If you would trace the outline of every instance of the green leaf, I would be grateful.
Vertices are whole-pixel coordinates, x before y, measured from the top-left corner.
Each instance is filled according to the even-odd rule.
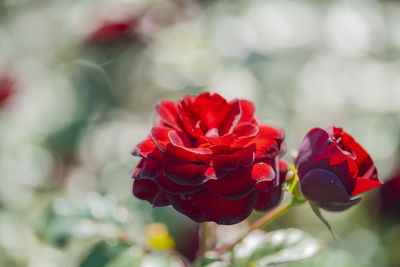
[[[142,262],[144,255],[145,255],[143,250],[137,247],[132,247],[128,249],[127,249],[107,263],[104,267],[125,267],[140,266]]]
[[[58,198],[49,209],[44,221],[37,228],[37,233],[43,240],[59,246],[64,246],[71,238],[86,239],[96,237],[117,238],[121,230],[127,223],[127,211],[110,198],[99,194],[91,193],[84,198],[71,200]]]
[[[207,252],[204,256],[204,257],[198,260],[195,265],[197,267],[216,266],[220,267],[223,266],[227,266],[227,264],[223,263],[219,257],[220,256],[216,253]]]
[[[156,252],[158,253],[154,253],[148,254],[144,257],[140,266],[143,267],[151,266],[170,267],[181,266],[185,266],[185,265],[182,260],[177,257],[176,255],[170,253],[166,253]]]
[[[120,243],[114,244],[107,242],[100,242],[91,250],[87,256],[81,263],[78,267],[103,267],[107,265],[107,264],[110,260],[118,255],[128,248],[128,245]]]
[[[238,245],[234,249],[235,261],[235,266],[267,266],[269,265],[305,259],[315,254],[320,248],[320,243],[305,232],[297,229],[285,229],[267,233],[260,230],[255,231],[250,234]]]

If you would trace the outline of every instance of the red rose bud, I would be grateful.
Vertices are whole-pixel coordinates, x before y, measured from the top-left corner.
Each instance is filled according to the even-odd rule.
[[[103,42],[111,41],[120,39],[128,36],[133,28],[136,24],[136,19],[127,18],[125,19],[117,20],[113,21],[105,20],[101,22],[98,26],[88,37],[88,42],[92,43]]]
[[[8,75],[4,74],[0,74],[0,106],[4,105],[12,94],[14,93],[15,82],[13,78]]]
[[[322,208],[331,211],[342,211],[352,206],[360,201],[360,198],[356,199],[351,199],[351,197],[370,190],[382,184],[378,179],[377,170],[370,156],[354,139],[354,138],[340,128],[333,127],[329,127],[325,130],[316,127],[308,133],[301,144],[296,162],[300,182],[301,190],[305,198]]]
[[[273,207],[279,203],[282,193],[281,186],[287,173],[287,164],[279,160],[284,134],[281,129],[258,123],[254,117],[255,107],[250,101],[236,99],[229,102],[217,94],[204,93],[198,96],[185,96],[180,102],[162,101],[157,104],[155,123],[148,138],[136,146],[133,154],[143,158],[132,174],[134,179],[133,194],[140,199],[146,200],[156,207],[171,205],[179,212],[184,214],[197,222],[213,221],[219,224],[235,224],[247,218],[253,210],[264,211]]]

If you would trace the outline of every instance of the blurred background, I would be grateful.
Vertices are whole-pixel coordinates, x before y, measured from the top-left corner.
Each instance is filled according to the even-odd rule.
[[[378,168],[380,179],[392,182],[364,195],[362,203],[343,213],[324,213],[339,238],[335,243],[326,228],[313,214],[309,206],[297,208],[266,228],[271,229],[295,227],[304,230],[324,243],[322,250],[310,259],[289,266],[400,266],[400,63],[400,2],[371,0],[324,1],[316,0],[50,0],[0,0],[0,267],[27,266],[31,267],[74,266],[93,267],[140,266],[135,261],[142,261],[142,266],[174,266],[174,254],[165,257],[164,252],[175,248],[188,259],[193,259],[197,248],[197,225],[169,208],[153,208],[146,202],[135,199],[131,193],[132,180],[128,176],[139,159],[129,155],[135,145],[145,137],[151,127],[155,104],[160,99],[176,100],[187,94],[197,94],[204,91],[216,92],[228,99],[245,98],[255,102],[259,121],[285,128],[287,148],[296,149],[309,128],[332,124],[343,127],[370,153]],[[158,250],[159,254],[145,254],[138,248],[145,246]],[[250,221],[262,215],[254,212]]]

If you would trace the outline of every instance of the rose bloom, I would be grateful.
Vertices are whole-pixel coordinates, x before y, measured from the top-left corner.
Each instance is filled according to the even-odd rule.
[[[213,221],[219,224],[234,224],[246,219],[253,210],[266,211],[279,203],[282,194],[281,185],[285,178],[288,166],[285,162],[279,160],[279,156],[283,150],[284,133],[281,129],[258,123],[254,116],[255,108],[252,102],[236,99],[228,102],[218,94],[204,93],[198,96],[185,96],[181,101],[161,101],[157,104],[155,124],[146,140],[137,145],[133,154],[143,158],[131,175],[135,179],[132,192],[137,198],[148,201],[155,207],[171,205],[179,212],[184,214],[197,222]]]
[[[296,163],[302,193],[307,199],[322,208],[331,211],[341,211],[346,209],[359,202],[361,198],[351,199],[351,197],[370,190],[382,184],[378,179],[377,170],[370,156],[354,138],[340,128],[334,127],[329,127],[325,130],[318,128],[314,128],[306,135],[300,147]]]

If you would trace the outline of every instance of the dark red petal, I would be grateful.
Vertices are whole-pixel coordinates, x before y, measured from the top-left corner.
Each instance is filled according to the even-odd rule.
[[[209,129],[218,128],[221,122],[225,120],[230,110],[230,107],[226,100],[217,94],[211,94],[207,91],[206,93],[200,94],[195,100],[192,106],[193,111],[197,116],[205,125]]]
[[[354,160],[345,154],[331,141],[328,142],[331,142],[319,156],[317,154],[313,162],[313,168],[320,168],[328,170],[334,173],[341,180],[343,184],[346,188],[349,194],[354,190],[356,176],[358,172],[358,168]]]
[[[168,126],[172,127],[176,129],[180,129],[179,125],[178,110],[177,104],[176,102],[168,101],[160,101],[157,103],[156,110],[156,116],[155,121],[156,125],[163,126]]]
[[[244,147],[251,141],[255,138],[258,132],[258,128],[256,125],[249,123],[242,123],[237,126],[233,132],[219,137],[213,138],[209,138],[208,141],[212,146],[211,147],[215,150],[216,146],[222,146],[232,148]]]
[[[224,135],[232,133],[241,119],[242,110],[241,109],[239,100],[236,99],[229,102],[229,111],[225,118],[220,124],[218,128],[219,129],[219,133],[220,135]]]
[[[185,161],[198,162],[208,162],[212,153],[212,150],[208,148],[194,147],[190,147],[189,141],[183,132],[170,131],[168,135],[172,145],[168,147],[168,154],[173,156],[178,159]]]
[[[236,199],[241,198],[245,196],[254,190],[258,184],[267,181],[272,181],[272,185],[275,177],[275,173],[272,167],[265,163],[258,163],[248,167],[241,167],[234,171],[229,172],[222,178],[215,180],[210,180],[205,183],[205,186],[212,192],[222,197],[230,199]]]
[[[241,115],[240,122],[248,122],[252,123],[254,118],[255,111],[255,107],[253,103],[251,101],[240,99],[239,102],[240,100],[241,112],[242,110]]]
[[[178,109],[178,114],[179,118],[182,123],[183,129],[190,135],[195,138],[196,136],[195,126],[199,120],[197,116],[193,111],[192,107],[195,100],[195,96],[186,96],[180,101],[179,101],[177,105]]]
[[[230,200],[219,197],[205,189],[203,189],[196,193],[188,195],[175,195],[167,194],[168,199],[174,208],[179,212],[184,214],[199,223],[208,221],[212,221],[218,224],[227,225],[235,224],[241,222],[249,216],[254,206],[257,197],[257,193],[253,193],[243,198],[235,200]]]
[[[167,194],[160,190],[155,196],[152,203],[153,207],[162,207],[170,205],[170,203],[166,195]]]
[[[156,161],[149,159],[143,159],[143,162],[140,169],[139,178],[152,179],[154,178],[161,173],[162,169],[162,161]]]
[[[212,192],[221,197],[229,199],[237,199],[242,198],[247,195],[254,190],[257,182],[252,176],[252,167],[242,167],[234,171],[228,173],[223,178],[215,180],[210,180],[205,183],[205,186]]]
[[[350,199],[350,195],[345,187],[340,180],[334,173],[324,169],[313,169],[305,174],[305,176],[300,180],[301,190],[304,196],[309,200],[315,203],[319,206],[327,210],[334,211],[340,211],[346,209],[355,204],[360,200],[355,201]]]
[[[137,179],[134,181],[133,188],[133,194],[139,199],[148,201],[150,203],[155,206],[164,206],[169,205],[169,203],[165,197],[164,193],[159,189],[156,183],[149,179]]]
[[[143,167],[145,160],[145,158],[142,158],[138,164],[133,170],[130,175],[131,178],[140,178],[140,172],[142,167]]]
[[[270,191],[264,192],[258,192],[258,195],[256,203],[254,207],[255,210],[260,211],[266,211],[278,205],[281,200],[282,196],[282,191],[281,187],[274,187],[269,190]]]
[[[365,192],[375,188],[381,185],[383,183],[377,180],[373,180],[366,178],[357,178],[355,187],[351,193],[351,196],[354,196]]]
[[[164,192],[174,194],[188,194],[196,192],[200,190],[201,189],[201,185],[194,186],[192,185],[181,185],[174,182],[165,176],[161,174],[154,178],[154,180],[157,184]]]
[[[154,126],[151,130],[151,136],[153,140],[159,149],[163,152],[167,152],[167,147],[171,142],[169,138],[168,133],[173,130],[172,128],[159,126]]]
[[[269,158],[274,157],[280,154],[281,146],[283,142],[284,138],[284,131],[278,128],[266,125],[258,125],[259,131],[253,142],[255,143],[257,148],[255,158]]]
[[[133,155],[138,156],[139,156],[155,160],[165,160],[167,159],[165,155],[159,150],[156,144],[151,138],[150,135],[148,138],[137,145],[132,153]]]
[[[259,131],[259,129],[257,125],[249,123],[240,123],[234,131],[234,142],[230,145],[233,147],[242,147],[246,145],[256,137]]]
[[[200,185],[205,181],[211,179],[218,179],[224,176],[226,172],[219,170],[215,170],[215,169],[204,164],[184,163],[174,162],[170,161],[164,163],[163,167],[164,175],[174,182],[183,185]]]
[[[258,163],[257,163],[252,166],[252,178],[256,180],[257,182],[266,181],[270,181],[274,180],[275,176],[275,172],[273,166],[272,168],[269,164],[262,162]]]
[[[216,154],[212,155],[211,160],[211,166],[212,166],[216,168],[225,170],[230,171],[237,169],[240,166],[247,166],[247,167],[252,165],[254,161],[254,151],[255,149],[254,145],[252,145],[247,147],[230,154]]]
[[[318,206],[323,209],[330,211],[343,211],[347,209],[348,209],[356,204],[361,201],[361,198],[357,198],[355,199],[351,199],[347,202],[337,202],[331,201],[333,202],[328,202],[314,203]]]
[[[372,179],[374,180],[378,180],[377,172],[375,167],[373,161],[370,156],[363,148],[360,144],[355,141],[353,137],[346,133],[344,133],[342,137],[342,143],[344,144],[345,148],[351,151],[356,157],[355,161],[358,167],[358,175],[359,177],[363,176],[366,178]],[[368,172],[367,171],[372,169],[373,167],[374,171],[368,173],[368,178],[365,174]]]
[[[289,170],[289,163],[283,160],[280,160],[279,163],[279,169],[280,179],[280,183],[283,183],[286,179],[287,174]]]

